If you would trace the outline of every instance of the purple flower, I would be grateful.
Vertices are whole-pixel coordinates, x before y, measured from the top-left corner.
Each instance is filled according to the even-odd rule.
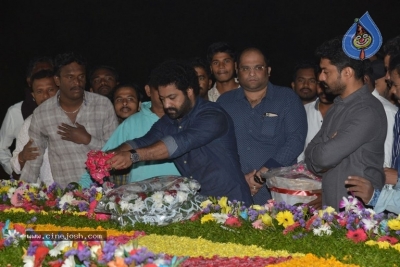
[[[83,249],[78,251],[77,255],[78,257],[81,262],[86,260],[90,259],[91,252],[90,251],[88,247],[84,247]]]
[[[28,248],[27,253],[28,256],[32,256],[35,255],[37,248],[37,246],[33,245],[32,246],[32,242]]]

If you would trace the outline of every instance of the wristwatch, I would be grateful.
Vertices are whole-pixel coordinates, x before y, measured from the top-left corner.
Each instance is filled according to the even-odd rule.
[[[133,149],[128,151],[132,154],[130,154],[130,158],[132,162],[132,163],[136,163],[136,162],[140,161],[139,155],[136,151],[136,150]]]

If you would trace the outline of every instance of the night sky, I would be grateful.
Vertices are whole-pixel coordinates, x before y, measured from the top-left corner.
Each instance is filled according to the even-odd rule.
[[[7,0],[1,2],[0,13],[0,86],[2,94],[0,108],[0,117],[3,118],[8,107],[12,104],[22,100],[25,83],[25,71],[30,58],[36,55],[54,55],[71,51],[84,55],[91,65],[101,64],[114,66],[120,73],[123,81],[132,81],[143,85],[147,80],[150,70],[156,65],[166,59],[205,56],[208,45],[216,41],[226,41],[232,43],[238,50],[251,45],[259,46],[266,50],[271,61],[272,71],[271,81],[276,84],[289,86],[291,80],[293,67],[296,61],[307,58],[312,58],[316,47],[324,41],[345,33],[356,18],[368,11],[382,33],[384,42],[400,33],[400,0],[363,1],[337,0],[319,0],[235,1],[231,0],[139,1],[93,1],[27,0],[23,1]]]

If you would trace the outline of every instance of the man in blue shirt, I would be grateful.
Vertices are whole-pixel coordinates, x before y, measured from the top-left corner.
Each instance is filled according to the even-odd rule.
[[[168,61],[163,63],[152,72],[150,82],[157,87],[166,115],[156,122],[150,130],[144,137],[131,140],[124,143],[114,150],[116,154],[109,161],[114,169],[123,169],[135,162],[153,160],[172,159],[182,175],[198,180],[201,185],[200,193],[207,196],[226,196],[232,200],[244,201],[248,205],[252,204],[250,190],[241,171],[240,166],[233,123],[228,114],[217,104],[198,98],[199,88],[198,79],[195,70],[188,64],[175,61]]]
[[[234,122],[240,160],[242,170],[245,174],[256,204],[265,204],[271,196],[263,182],[258,179],[254,180],[255,174],[258,178],[261,172],[264,172],[271,168],[293,165],[297,162],[297,158],[304,148],[304,144],[307,133],[307,120],[304,107],[300,99],[291,89],[273,85],[269,80],[271,69],[265,56],[258,48],[247,48],[241,53],[237,63],[237,72],[239,81],[241,85],[239,89],[224,93],[217,101],[231,116]]]

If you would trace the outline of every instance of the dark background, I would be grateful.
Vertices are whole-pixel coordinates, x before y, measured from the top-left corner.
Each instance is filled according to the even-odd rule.
[[[151,69],[161,61],[171,58],[187,58],[205,55],[208,45],[216,41],[228,41],[240,49],[250,45],[260,46],[266,50],[271,60],[272,72],[271,81],[276,84],[290,86],[292,69],[297,59],[312,58],[316,47],[326,40],[346,32],[356,17],[361,17],[367,10],[379,28],[385,41],[399,34],[399,26],[400,0],[379,1],[323,0],[236,1],[232,0],[136,1],[79,1],[42,0],[9,1],[1,1],[0,14],[0,88],[2,95],[0,99],[0,117],[3,118],[9,106],[23,99],[23,89],[26,85],[25,80],[25,71],[30,58],[36,55],[51,55],[71,51],[83,54],[91,64],[104,64],[113,66],[120,72],[122,79],[136,82],[143,85],[146,81]]]

